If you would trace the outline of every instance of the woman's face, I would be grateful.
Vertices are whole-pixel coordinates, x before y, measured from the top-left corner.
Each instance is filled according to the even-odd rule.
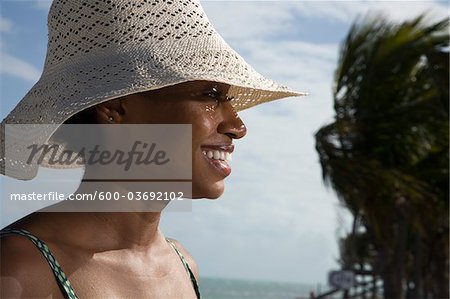
[[[246,133],[246,128],[229,101],[226,95],[230,86],[225,84],[205,81],[193,81],[145,93],[128,96],[121,100],[122,111],[120,116],[120,123],[139,124],[192,124],[192,198],[217,198],[224,192],[224,180],[231,172],[230,162],[232,153],[234,149],[233,140],[244,137]]]

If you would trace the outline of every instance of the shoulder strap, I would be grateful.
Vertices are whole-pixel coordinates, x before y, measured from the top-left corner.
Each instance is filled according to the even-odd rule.
[[[21,235],[26,237],[36,246],[46,259],[52,270],[54,274],[59,286],[61,290],[66,296],[66,298],[71,299],[77,299],[77,297],[74,290],[62,269],[57,261],[53,255],[50,251],[47,245],[41,240],[26,230],[22,229],[7,228],[0,231],[0,236],[11,234],[16,234]]]
[[[185,258],[175,245],[171,239],[166,238],[166,241],[170,244],[177,254],[182,262],[187,272],[190,277],[192,283],[196,294],[198,299],[200,299],[200,295],[199,288],[197,281]]]

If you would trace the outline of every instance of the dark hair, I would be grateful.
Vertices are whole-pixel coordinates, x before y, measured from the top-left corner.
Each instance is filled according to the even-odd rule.
[[[94,124],[98,123],[96,118],[96,114],[95,105],[91,107],[87,108],[75,114],[63,123],[65,124]]]
[[[65,144],[67,150],[73,150],[73,138],[67,138],[64,132],[63,126],[67,124],[72,124],[76,125],[83,124],[96,124],[98,123],[96,115],[96,110],[94,105],[81,111],[75,114],[68,119],[54,132],[50,138],[51,143],[61,144]]]

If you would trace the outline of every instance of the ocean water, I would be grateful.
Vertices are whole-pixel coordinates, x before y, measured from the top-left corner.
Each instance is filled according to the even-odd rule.
[[[269,282],[230,279],[211,278],[201,278],[200,283],[200,290],[202,299],[301,299],[309,298],[309,292],[315,290],[316,286],[315,285],[305,284]]]

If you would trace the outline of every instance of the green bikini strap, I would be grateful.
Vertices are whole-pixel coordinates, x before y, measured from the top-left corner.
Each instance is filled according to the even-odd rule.
[[[25,229],[5,228],[7,229],[0,230],[0,236],[11,234],[18,234],[27,237],[39,250],[43,255],[47,261],[50,266],[59,285],[61,290],[65,294],[67,299],[76,299],[78,298],[76,294],[67,277],[61,268],[59,264],[45,243]]]
[[[177,254],[182,262],[187,272],[190,277],[192,283],[196,294],[198,299],[200,299],[200,295],[199,288],[197,281],[190,267],[182,253],[180,252],[171,239],[166,238],[166,241],[170,244]]]

